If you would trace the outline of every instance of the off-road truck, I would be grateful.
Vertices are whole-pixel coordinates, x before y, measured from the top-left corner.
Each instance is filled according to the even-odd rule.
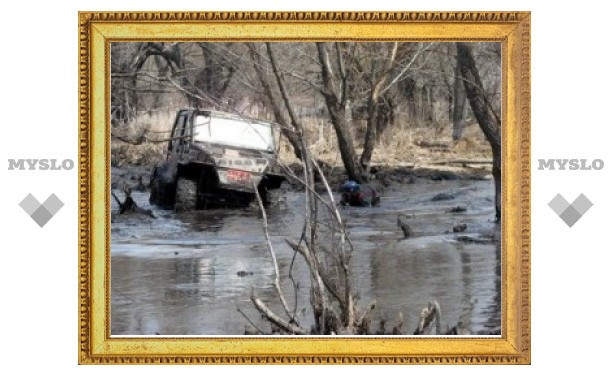
[[[269,201],[269,191],[279,188],[284,178],[277,163],[277,149],[281,129],[273,123],[247,118],[234,114],[210,110],[183,109],[178,112],[168,142],[166,160],[154,167],[151,178],[150,203],[164,207],[173,207],[178,211],[185,211],[218,207],[235,207],[248,206],[255,198],[256,187],[265,204]]]

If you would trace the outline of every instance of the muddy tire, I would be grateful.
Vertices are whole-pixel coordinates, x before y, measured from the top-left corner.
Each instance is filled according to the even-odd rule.
[[[178,212],[192,211],[197,209],[197,184],[192,180],[185,178],[178,178],[176,186],[175,209]]]
[[[279,207],[283,205],[286,200],[285,197],[286,194],[284,189],[272,189],[259,187],[259,192],[260,196],[265,207]]]
[[[150,186],[150,193],[149,202],[150,204],[164,207],[170,207],[174,205],[176,188],[176,165],[171,163],[166,162],[159,165],[154,168],[151,175]]]

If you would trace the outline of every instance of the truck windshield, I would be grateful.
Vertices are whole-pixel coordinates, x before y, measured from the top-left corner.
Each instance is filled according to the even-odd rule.
[[[202,115],[197,115],[194,120],[194,140],[197,141],[221,144],[253,149],[270,151],[274,151],[274,141],[272,129],[272,125],[268,123],[254,121],[233,119],[221,117]]]

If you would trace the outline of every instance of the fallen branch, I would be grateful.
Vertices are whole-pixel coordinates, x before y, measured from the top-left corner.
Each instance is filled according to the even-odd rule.
[[[399,214],[397,218],[397,224],[400,228],[404,234],[404,238],[410,238],[414,236],[414,234],[410,226],[405,219],[408,217],[402,214]]]
[[[131,196],[130,190],[124,190],[125,195],[125,199],[122,203],[114,192],[110,192],[119,206],[119,214],[132,213],[142,214],[148,216],[152,218],[156,218],[151,210],[144,209],[138,206],[137,204]]]
[[[451,144],[448,142],[441,142],[420,140],[415,142],[415,146],[416,145],[420,147],[433,148],[450,148]]]
[[[392,328],[391,333],[393,335],[398,335],[402,334],[402,328],[404,321],[403,313],[399,311],[398,316],[398,317],[395,323]]]
[[[112,137],[130,145],[140,145],[144,143],[165,143],[171,141],[192,138],[197,133],[181,136],[172,137],[161,139],[149,139],[146,135],[149,131],[145,130],[145,131],[135,138],[131,138],[126,136],[111,132],[111,137]]]
[[[418,325],[414,333],[416,335],[431,334],[431,323],[435,320],[436,334],[441,334],[441,322],[440,318],[441,316],[439,303],[435,301],[430,301],[427,307],[423,309],[420,316]]]
[[[371,312],[375,309],[376,305],[376,301],[372,301],[358,321],[357,324],[357,329],[359,334],[366,335],[370,334],[370,330],[369,328],[372,320],[372,316]]]
[[[493,161],[488,159],[453,159],[449,160],[444,160],[432,162],[431,162],[427,164],[436,165],[457,164],[493,164]]]
[[[463,235],[459,235],[461,236],[456,236],[455,239],[459,242],[467,243],[484,244],[491,244],[495,242],[495,239],[492,237],[483,236]]]
[[[274,324],[286,332],[290,334],[301,335],[306,335],[309,333],[304,329],[297,325],[289,323],[278,316],[273,312],[257,297],[252,293],[250,297],[251,300],[260,313],[264,317],[270,322]]]

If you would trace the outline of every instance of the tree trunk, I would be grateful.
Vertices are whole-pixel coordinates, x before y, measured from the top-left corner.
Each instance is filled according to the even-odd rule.
[[[458,63],[464,82],[465,90],[473,112],[482,130],[491,146],[493,155],[493,166],[492,171],[495,183],[495,197],[496,219],[498,223],[501,219],[501,166],[502,162],[501,139],[501,124],[499,115],[494,113],[488,103],[488,100],[484,91],[481,79],[473,58],[470,46],[463,42],[456,42]]]
[[[459,141],[462,137],[465,124],[465,116],[466,94],[463,83],[462,76],[461,78],[459,63],[457,62],[455,69],[455,80],[453,90],[453,111],[452,115],[453,127],[452,137],[453,141]]]
[[[365,138],[364,143],[364,148],[362,153],[360,162],[362,167],[368,172],[370,167],[371,159],[377,137],[377,127],[379,115],[379,106],[374,103],[374,99],[370,98],[368,105],[368,112],[369,116],[367,121],[367,125]]]
[[[349,179],[359,182],[364,182],[368,180],[362,168],[358,163],[357,155],[354,148],[353,139],[345,116],[343,107],[337,108],[334,101],[329,99],[328,96],[325,96],[326,102],[330,116],[337,138],[341,157]]]
[[[377,98],[376,103],[370,97],[368,104],[368,116],[366,132],[364,143],[364,147],[360,161],[362,167],[368,174],[376,141],[379,141],[382,134],[387,127],[394,122],[394,109],[390,99],[389,99],[382,96]]]
[[[433,108],[431,89],[431,87],[429,84],[425,84],[421,89],[421,97],[420,101],[421,105],[421,117],[422,121],[426,124],[430,124],[434,121]]]
[[[397,55],[398,47],[399,46],[397,42],[392,45],[392,49],[388,52],[385,66],[379,74],[375,82],[373,76],[368,103],[368,116],[367,129],[364,144],[364,149],[362,153],[360,162],[366,174],[368,174],[375,143],[378,139],[380,134],[386,127],[389,121],[389,107],[384,96],[384,91],[383,87],[385,86]],[[372,66],[372,72],[375,72],[375,68]]]
[[[233,64],[224,57],[222,52],[219,52],[214,46],[218,45],[225,49],[224,43],[211,43],[205,42],[198,44],[202,52],[203,60],[203,67],[199,75],[194,84],[199,90],[207,94],[218,102],[223,99],[230,84],[235,71]],[[205,105],[216,105],[214,103]]]
[[[416,87],[416,83],[414,79],[410,77],[400,82],[402,92],[406,99],[406,103],[409,122],[410,121],[412,124],[417,117],[417,108],[416,103],[417,103],[415,91]]]
[[[318,58],[321,66],[324,89],[323,95],[333,125],[336,133],[341,157],[349,179],[359,182],[367,181],[367,178],[358,162],[354,146],[353,141],[345,114],[345,104],[347,99],[336,91],[330,60],[329,54],[324,43],[318,42],[316,44],[318,52]]]

